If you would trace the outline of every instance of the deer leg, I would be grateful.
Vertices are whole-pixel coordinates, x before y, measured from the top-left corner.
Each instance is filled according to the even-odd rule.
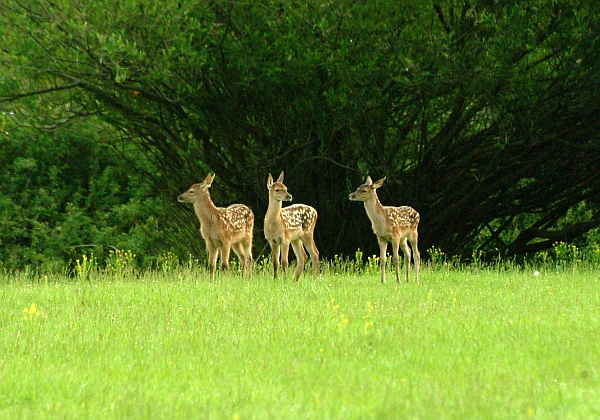
[[[207,242],[207,248],[209,255],[209,264],[211,279],[211,281],[215,281],[214,280],[216,269],[216,263],[218,255],[218,248],[213,244],[208,241]]]
[[[314,241],[313,235],[307,236],[308,237],[302,239],[302,242],[310,255],[313,268],[314,278],[318,277],[319,273],[319,252]]]
[[[420,282],[419,281],[420,258],[420,254],[418,250],[418,234],[416,230],[415,230],[413,234],[409,236],[409,240],[413,251],[413,256],[415,268],[416,276],[416,283]]]
[[[385,284],[385,277],[386,259],[387,245],[387,241],[384,240],[378,237],[378,241],[380,249],[380,253],[381,275],[381,280],[382,284]]]
[[[307,258],[302,242],[299,240],[297,240],[291,243],[295,254],[297,258],[297,265],[295,273],[295,281],[298,282],[298,280],[303,271],[304,266]]]
[[[289,254],[290,240],[288,239],[284,239],[282,243],[282,250],[281,265],[283,269],[283,274],[285,277],[287,269],[289,265],[289,261],[288,258]]]
[[[252,277],[252,271],[254,263],[254,261],[252,258],[252,246],[244,245],[244,253],[246,256],[246,268],[245,272],[251,279]]]
[[[274,278],[277,279],[279,266],[280,264],[280,254],[281,248],[279,243],[275,241],[271,241],[270,246],[271,244],[272,256],[274,271]]]
[[[400,238],[396,237],[392,237],[392,261],[394,265],[395,269],[395,273],[397,282],[400,283],[399,270],[399,254]]]
[[[239,241],[238,243],[232,244],[232,248],[235,253],[237,256],[242,274],[243,277],[245,275],[246,267],[246,258],[244,249],[241,243]]]
[[[231,244],[225,244],[223,245],[222,245],[220,250],[221,254],[221,264],[222,270],[226,271],[229,270],[229,261],[231,246]]]
[[[408,246],[406,238],[404,238],[401,244],[404,255],[404,260],[405,266],[407,283],[410,279],[410,271],[411,251],[409,246]]]
[[[239,244],[239,254],[244,262],[242,268],[242,276],[248,275],[252,279],[253,263],[252,252],[251,247],[247,243]]]
[[[243,251],[245,256],[246,262],[246,273],[250,276],[248,277],[252,278],[253,270],[253,260],[252,251],[251,238],[250,241],[244,241],[242,248]]]

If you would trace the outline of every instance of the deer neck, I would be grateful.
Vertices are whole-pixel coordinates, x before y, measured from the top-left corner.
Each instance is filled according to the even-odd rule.
[[[207,224],[213,222],[216,218],[217,209],[213,202],[209,194],[207,194],[199,197],[194,203],[194,209],[196,214],[198,218],[202,224]]]
[[[387,224],[387,217],[384,211],[383,205],[380,202],[376,194],[375,194],[373,198],[363,202],[368,216],[371,221],[374,232],[378,235],[382,235],[385,233]]]
[[[267,211],[265,217],[265,229],[270,231],[283,229],[283,222],[281,214],[282,208],[282,202],[271,197],[269,197],[269,203]]]

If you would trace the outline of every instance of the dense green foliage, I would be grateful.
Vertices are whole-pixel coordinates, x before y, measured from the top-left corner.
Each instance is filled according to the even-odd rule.
[[[560,267],[548,263],[523,270],[509,267],[453,268],[443,264],[424,268],[421,283],[379,285],[377,268],[361,273],[331,270],[316,280],[307,275],[296,285],[291,279],[272,281],[269,270],[259,270],[251,282],[236,275],[221,276],[211,283],[205,270],[178,268],[169,273],[157,271],[143,273],[87,271],[77,280],[60,275],[34,276],[0,274],[0,418],[59,419],[106,418],[220,418],[383,419],[387,418],[454,419],[591,419],[600,416],[600,385],[598,336],[600,323],[599,271],[572,264]]]
[[[151,259],[164,249],[164,232],[158,228],[164,213],[160,199],[152,193],[150,183],[137,173],[118,170],[123,162],[98,137],[84,127],[75,126],[68,129],[15,139],[0,145],[0,215],[0,268],[14,270],[27,266],[42,267],[46,270],[58,269],[80,257],[82,253],[93,253],[102,260],[113,249],[127,249]],[[146,264],[152,261],[141,258],[139,263]]]
[[[175,252],[182,258],[202,255],[195,219],[189,208],[171,203],[176,196],[211,170],[218,174],[213,193],[217,205],[243,201],[256,212],[256,253],[264,247],[260,225],[267,205],[266,174],[286,170],[288,187],[298,200],[314,206],[320,214],[315,237],[323,256],[352,255],[358,247],[370,253],[377,247],[361,205],[349,202],[346,195],[368,175],[388,178],[379,195],[385,205],[411,205],[421,213],[420,239],[423,252],[435,245],[451,255],[470,256],[474,253],[524,255],[550,248],[556,241],[572,241],[600,224],[600,176],[596,168],[600,155],[600,14],[596,2],[539,0],[532,2],[379,0],[366,2],[215,1],[167,0],[150,4],[141,1],[19,0],[0,3],[0,35],[3,39],[0,75],[0,148],[21,151],[19,131],[53,132],[39,136],[85,143],[106,157],[99,164],[77,160],[77,174],[95,186],[117,173],[122,194],[117,204],[109,193],[91,204],[85,191],[66,185],[57,192],[52,223],[57,226],[72,219],[68,212],[85,216],[82,238],[54,236],[46,249],[4,233],[1,241],[31,248],[30,253],[67,257],[63,248],[90,241],[152,253]],[[33,225],[22,224],[33,217],[11,205],[25,206],[12,187],[3,187],[3,231],[26,230],[22,236],[32,236]],[[103,217],[121,206],[136,206],[148,237],[141,234],[128,241],[118,235],[134,232],[126,217]],[[32,163],[26,153],[0,168],[9,184],[16,168]],[[78,137],[73,127],[82,135],[104,126],[109,135]],[[56,167],[61,152],[46,163],[35,159],[40,168]],[[150,216],[160,220],[160,234],[151,228]],[[0,253],[13,255],[12,267],[21,259],[7,248]],[[98,238],[93,230],[115,234]],[[27,256],[23,265],[40,258]],[[120,150],[120,160],[110,156]]]

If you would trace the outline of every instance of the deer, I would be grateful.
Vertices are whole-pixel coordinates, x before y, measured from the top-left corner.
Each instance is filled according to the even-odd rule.
[[[297,259],[297,265],[295,273],[295,281],[297,282],[303,270],[307,257],[305,250],[310,254],[315,279],[319,273],[319,253],[314,240],[314,231],[318,216],[317,212],[313,207],[302,204],[295,204],[282,208],[282,201],[292,201],[292,196],[283,183],[284,177],[284,172],[282,172],[275,183],[271,174],[268,175],[267,186],[269,198],[269,202],[264,222],[264,234],[271,247],[274,270],[274,278],[277,279],[281,259],[281,266],[285,274],[288,264],[289,245],[291,244]]]
[[[214,281],[218,256],[220,252],[222,270],[228,270],[230,252],[232,248],[238,257],[242,271],[243,276],[247,274],[251,277],[253,261],[252,254],[252,243],[253,237],[254,215],[250,208],[242,204],[233,204],[226,208],[218,207],[212,201],[209,191],[216,175],[209,173],[202,183],[194,184],[185,192],[177,197],[180,203],[193,203],[195,213],[200,223],[200,229],[201,235],[205,242],[209,256],[209,262],[211,281]]]
[[[374,183],[369,175],[367,177],[365,183],[359,186],[356,191],[349,195],[350,200],[363,202],[374,232],[378,240],[380,251],[381,275],[381,283],[385,284],[385,273],[387,246],[391,241],[393,254],[392,259],[395,269],[396,279],[400,284],[398,247],[402,247],[406,271],[406,280],[410,282],[410,271],[411,249],[412,247],[416,276],[416,282],[419,282],[420,255],[418,249],[418,225],[421,217],[416,210],[408,206],[395,207],[382,205],[378,198],[376,189],[380,188],[387,177],[381,179]],[[410,242],[410,248],[407,243]]]

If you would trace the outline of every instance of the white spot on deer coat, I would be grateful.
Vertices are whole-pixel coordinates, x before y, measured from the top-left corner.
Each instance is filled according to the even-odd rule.
[[[420,219],[419,213],[411,207],[407,206],[396,207],[388,206],[383,206],[384,211],[388,217],[390,221],[393,228],[406,227],[417,227],[419,223]]]
[[[283,208],[282,209],[281,214],[286,230],[299,230],[308,231],[316,222],[318,215],[316,210],[310,206],[302,204],[296,204]]]
[[[225,230],[232,232],[242,232],[251,231],[253,227],[254,217],[253,212],[246,205],[240,204],[233,204],[222,210],[221,219],[223,222]]]

